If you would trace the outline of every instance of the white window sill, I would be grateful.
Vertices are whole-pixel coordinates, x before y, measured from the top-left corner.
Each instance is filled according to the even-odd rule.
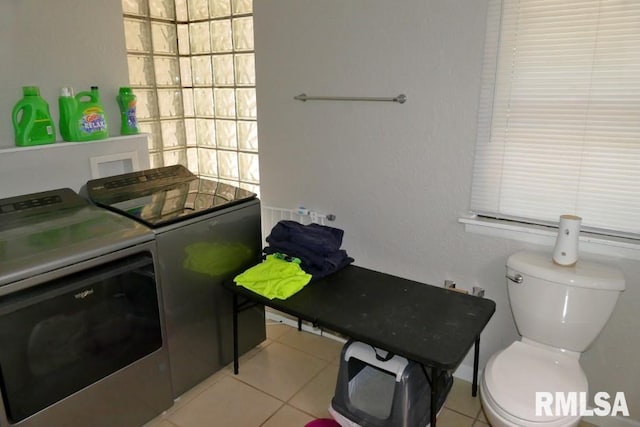
[[[555,244],[557,233],[555,229],[530,224],[480,217],[462,217],[457,220],[465,226],[465,231],[495,237],[499,237],[531,243],[549,246],[551,251]],[[611,236],[600,235],[581,232],[579,243],[579,250],[583,252],[608,256],[618,257],[636,260],[640,260],[640,240]]]

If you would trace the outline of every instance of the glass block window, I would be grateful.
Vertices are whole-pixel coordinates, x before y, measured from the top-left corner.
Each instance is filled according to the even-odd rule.
[[[256,117],[256,103],[252,0],[122,0],[124,25],[129,71],[129,82],[138,98],[138,117],[141,131],[150,134],[149,146],[151,166],[158,167],[181,163],[201,177],[216,179],[259,193],[258,144]]]

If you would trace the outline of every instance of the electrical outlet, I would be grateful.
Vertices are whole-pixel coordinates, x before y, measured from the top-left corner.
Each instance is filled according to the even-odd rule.
[[[484,289],[480,287],[474,286],[472,289],[472,295],[480,297],[483,297],[485,292],[485,290]]]

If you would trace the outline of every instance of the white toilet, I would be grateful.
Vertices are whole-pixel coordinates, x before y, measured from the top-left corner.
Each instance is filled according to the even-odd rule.
[[[493,427],[566,427],[579,425],[580,416],[547,415],[544,410],[536,417],[536,392],[579,392],[588,392],[587,379],[579,363],[580,354],[590,346],[610,318],[620,293],[625,287],[624,277],[618,269],[582,260],[570,267],[555,265],[550,254],[530,252],[519,252],[509,257],[507,264],[507,288],[512,311],[519,332],[523,338],[491,357],[484,370],[481,385],[481,400],[486,416]]]

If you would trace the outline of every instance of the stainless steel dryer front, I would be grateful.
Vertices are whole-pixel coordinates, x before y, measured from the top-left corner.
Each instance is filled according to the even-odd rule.
[[[138,427],[173,405],[164,332],[160,289],[155,272],[156,248],[153,233],[138,223],[91,205],[68,188],[0,200],[0,392],[0,426],[47,427],[77,426]]]

